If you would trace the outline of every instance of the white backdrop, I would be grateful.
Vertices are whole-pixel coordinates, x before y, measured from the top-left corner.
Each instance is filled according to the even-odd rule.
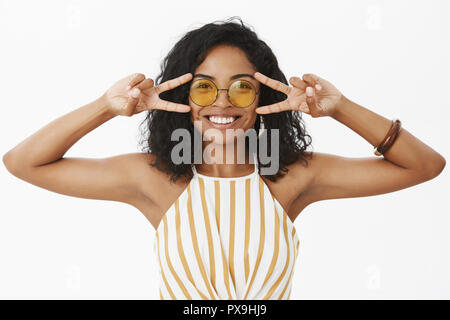
[[[51,121],[95,99],[117,80],[133,72],[139,72],[155,79],[162,59],[184,33],[203,24],[237,15],[253,27],[258,34],[274,51],[287,78],[312,72],[330,81],[350,99],[387,118],[399,117],[406,129],[445,157],[449,162],[450,152],[448,122],[450,104],[447,98],[450,49],[450,1],[360,1],[215,1],[201,2],[179,1],[32,1],[0,0],[0,89],[2,113],[0,119],[1,155]],[[293,280],[294,284],[291,299],[383,299],[450,298],[449,171],[446,167],[442,174],[431,181],[393,193],[371,197],[330,200],[315,203],[306,208],[295,222],[301,244]],[[27,183],[11,175],[2,164],[0,171],[0,299],[43,299],[158,299],[156,258],[153,253],[154,228],[135,207],[116,202],[88,200],[57,194]],[[94,130],[69,149],[65,156],[102,157],[138,151],[138,125],[143,119],[143,113],[130,118],[118,116]],[[305,114],[306,127],[313,140],[314,151],[357,157],[372,156],[372,146],[351,130],[331,118],[313,118]]]

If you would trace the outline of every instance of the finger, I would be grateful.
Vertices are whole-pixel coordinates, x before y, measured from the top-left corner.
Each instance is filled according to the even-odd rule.
[[[263,114],[276,113],[289,110],[292,110],[291,106],[287,105],[286,100],[284,101],[273,104],[259,107],[255,109],[255,112],[259,114]]]
[[[189,112],[192,108],[188,105],[171,102],[161,99],[159,99],[155,106],[152,108],[162,110],[174,112]]]
[[[317,75],[310,73],[303,75],[303,81],[309,85],[316,88],[317,90],[321,90],[322,88],[321,84],[320,83],[320,77],[317,76]]]
[[[300,89],[305,90],[307,86],[307,85],[303,80],[298,77],[291,77],[289,82],[295,87],[299,88]]]
[[[170,90],[183,84],[191,80],[192,79],[192,75],[191,73],[187,73],[183,75],[174,79],[169,80],[155,87],[156,91],[158,95],[163,92]]]
[[[310,111],[306,102],[302,102],[298,109],[300,111],[305,113],[310,114]]]
[[[255,79],[267,86],[273,89],[281,92],[287,95],[288,95],[291,89],[290,87],[281,82],[277,80],[272,79],[264,75],[259,72],[255,72],[254,75]]]
[[[131,98],[138,99],[141,92],[139,88],[136,87],[132,88],[132,89],[128,91],[128,96]]]
[[[139,99],[134,98],[130,97],[128,100],[125,110],[127,115],[132,115],[134,110],[136,107],[139,101]]]
[[[154,82],[153,79],[149,78],[147,78],[135,86],[135,88],[137,88],[142,91],[152,88],[154,86]]]
[[[309,85],[306,89],[306,103],[310,112],[311,116],[315,117],[320,115],[320,111],[318,107],[317,107],[314,89],[311,87]]]
[[[133,98],[138,98],[142,91],[153,87],[154,85],[154,81],[150,78],[148,78],[139,83],[130,90],[128,91],[128,95]]]
[[[145,79],[145,75],[141,73],[137,73],[133,75],[132,76],[132,77],[128,84],[126,88],[128,90],[135,86],[135,85],[139,83]]]

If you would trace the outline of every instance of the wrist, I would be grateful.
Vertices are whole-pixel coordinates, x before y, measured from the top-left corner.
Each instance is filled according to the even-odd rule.
[[[96,102],[104,113],[108,118],[112,118],[116,116],[116,115],[113,111],[109,100],[107,96],[107,93],[105,93],[95,100],[97,101]]]
[[[345,111],[345,109],[348,105],[350,101],[350,100],[346,98],[342,93],[341,96],[336,104],[334,112],[329,116],[338,121]]]

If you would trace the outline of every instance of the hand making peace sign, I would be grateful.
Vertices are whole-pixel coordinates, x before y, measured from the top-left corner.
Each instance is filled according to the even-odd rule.
[[[114,115],[131,116],[146,110],[150,110],[157,109],[176,112],[189,112],[191,109],[189,105],[176,103],[161,99],[158,94],[170,90],[190,81],[192,78],[192,73],[187,73],[176,78],[168,80],[154,87],[154,81],[150,78],[146,78],[142,73],[135,73],[124,78],[116,82],[104,95],[110,110]]]
[[[288,86],[280,81],[272,79],[264,75],[259,72],[255,72],[254,76],[256,80],[273,89],[281,92],[287,95],[287,99],[277,103],[256,108],[256,113],[260,114],[264,114],[280,112],[290,110],[302,111],[314,117],[330,116],[334,114],[337,105],[340,101],[342,97],[342,93],[333,85],[329,82],[313,74],[304,74],[302,80],[298,77],[291,77],[289,82],[294,86],[292,87]]]

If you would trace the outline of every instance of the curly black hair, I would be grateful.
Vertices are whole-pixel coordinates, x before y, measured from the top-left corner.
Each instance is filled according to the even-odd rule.
[[[272,78],[288,85],[285,75],[279,68],[277,59],[268,45],[257,36],[252,27],[247,27],[240,17],[232,17],[224,21],[214,21],[194,30],[187,32],[175,45],[161,63],[161,73],[155,78],[155,86],[186,73],[194,73],[195,69],[202,63],[210,49],[218,45],[229,45],[241,48],[256,70]],[[179,141],[171,141],[171,133],[178,128],[188,129],[192,138],[191,143],[191,163],[194,163],[194,126],[190,117],[190,113],[180,113],[161,110],[150,110],[140,126],[144,125],[144,131],[139,144],[143,147],[142,151],[156,155],[151,165],[168,174],[173,182],[184,176],[187,181],[194,175],[190,164],[173,164],[171,157],[171,150]],[[305,150],[312,142],[311,136],[306,133],[305,125],[300,111],[286,111],[278,113],[257,115],[254,128],[259,133],[261,116],[269,138],[271,129],[279,129],[279,169],[276,174],[264,176],[273,182],[288,172],[286,166],[300,159],[307,164],[306,158],[312,155]],[[170,101],[189,105],[189,94],[190,82],[160,94],[160,98]],[[261,83],[259,106],[267,105],[286,100],[286,95]],[[266,138],[269,154],[271,149],[270,140]],[[259,162],[260,168],[271,164],[264,165]],[[232,21],[238,19],[238,23]]]

